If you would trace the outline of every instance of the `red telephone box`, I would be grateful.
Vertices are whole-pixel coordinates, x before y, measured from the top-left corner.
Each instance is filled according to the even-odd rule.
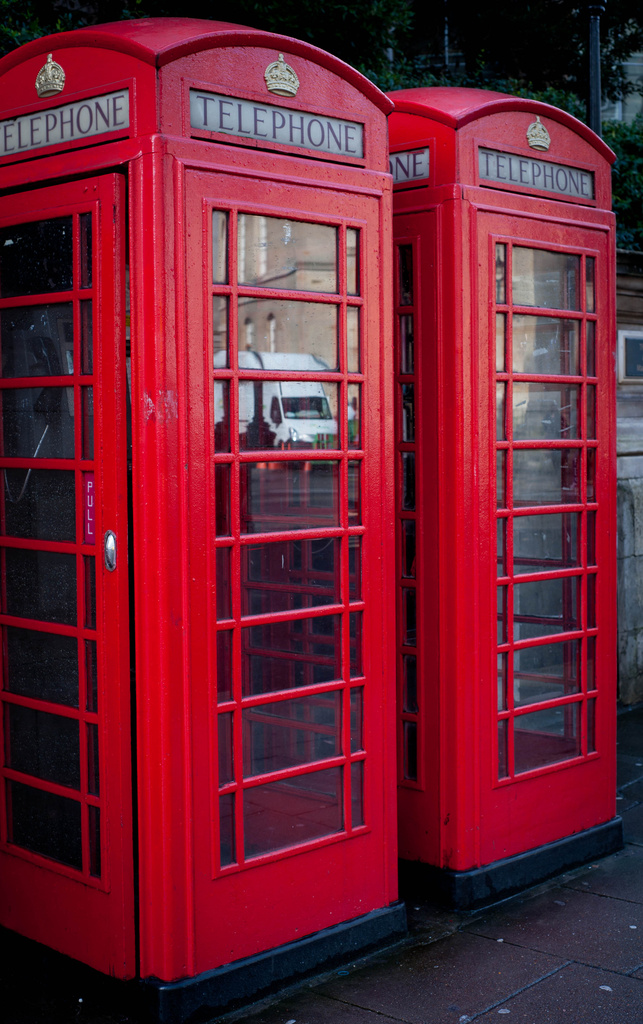
[[[160,1018],[181,1020],[203,1004],[213,1010],[341,953],[372,944],[404,929],[404,909],[396,900],[393,663],[393,505],[390,326],[388,293],[391,185],[387,170],[386,117],[392,103],[354,70],[308,44],[232,25],[185,19],[148,19],[79,30],[30,43],[0,61],[0,301],[2,428],[0,529],[3,741],[0,835],[2,924],[118,977],[147,980]]]
[[[394,182],[397,456],[399,751],[399,852],[411,880],[458,907],[477,905],[622,845],[621,820],[615,817],[615,662],[616,656],[615,533],[614,223],[610,208],[610,150],[585,126],[561,111],[537,102],[480,90],[431,88],[392,93],[396,108],[390,118],[390,161]]]

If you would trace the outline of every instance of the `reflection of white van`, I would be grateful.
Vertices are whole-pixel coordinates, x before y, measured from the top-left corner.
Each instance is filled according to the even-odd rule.
[[[338,443],[337,400],[337,385],[318,381],[282,381],[269,379],[260,381],[239,381],[239,428],[241,447],[259,447],[336,448]],[[291,371],[319,372],[329,370],[324,362],[309,354],[256,352],[251,350],[239,352],[239,366],[243,369],[264,369],[272,372]],[[256,402],[260,394],[262,405],[262,440],[246,442],[257,425]],[[223,409],[220,401],[215,409],[215,423],[223,418]]]

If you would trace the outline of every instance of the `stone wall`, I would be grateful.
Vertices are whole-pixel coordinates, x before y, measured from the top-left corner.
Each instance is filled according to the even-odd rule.
[[[643,700],[643,379],[639,382],[617,384],[618,568],[618,657],[619,699],[629,705]],[[617,328],[643,332],[643,253],[619,251],[617,255]]]

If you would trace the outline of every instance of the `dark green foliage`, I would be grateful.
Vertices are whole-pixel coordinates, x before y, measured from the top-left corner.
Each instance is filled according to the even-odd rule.
[[[617,221],[617,244],[619,248],[639,251],[643,251],[643,116],[639,115],[631,124],[613,121],[604,123],[604,139],[616,153],[617,159],[613,171],[613,200]]]
[[[0,0],[0,56],[36,37],[88,25],[131,18],[158,16],[185,16],[235,22],[303,39],[331,52],[357,68],[385,91],[424,85],[458,85],[490,89],[540,99],[586,120],[588,17],[586,2],[572,3],[567,0],[498,0],[493,4],[466,5],[460,0],[253,0],[237,0],[234,6],[194,0],[187,11],[174,0],[54,0],[45,8],[39,0]],[[605,139],[618,155],[613,173],[614,207],[617,214],[619,247],[643,251],[643,122],[640,117],[631,125],[608,121],[604,126]],[[604,94],[612,99],[624,93],[622,62],[632,53],[643,50],[643,11],[640,0],[607,0],[601,19],[602,82]]]

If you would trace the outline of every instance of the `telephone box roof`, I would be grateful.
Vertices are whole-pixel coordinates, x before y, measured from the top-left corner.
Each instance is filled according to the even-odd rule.
[[[516,111],[525,111],[547,117],[560,123],[586,140],[609,162],[613,163],[616,157],[612,150],[584,123],[557,107],[535,100],[490,90],[453,87],[423,87],[396,91],[388,94],[394,103],[396,112],[414,114],[434,119],[453,129],[459,129],[471,122],[490,115]]]
[[[221,47],[268,47],[273,50],[281,46],[290,54],[295,54],[316,63],[349,82],[384,113],[389,113],[393,102],[371,82],[348,64],[319,48],[298,39],[227,22],[187,18],[146,18],[121,21],[86,27],[42,37],[26,44],[0,59],[0,75],[27,59],[39,54],[71,47],[86,47],[120,51],[159,68],[188,54]]]

